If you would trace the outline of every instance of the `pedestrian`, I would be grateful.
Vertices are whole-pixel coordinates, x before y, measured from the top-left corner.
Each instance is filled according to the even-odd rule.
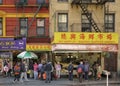
[[[97,64],[97,80],[101,80],[102,69],[100,64]]]
[[[21,63],[17,62],[14,67],[14,77],[15,77],[13,82],[16,83],[14,82],[19,81],[20,75],[20,70],[21,72],[20,68],[20,64]]]
[[[29,76],[31,78],[33,78],[33,68],[34,70],[33,66],[33,62],[34,61],[30,60],[29,65],[29,73],[30,71]]]
[[[79,78],[79,82],[82,82],[83,76],[83,72],[84,68],[83,61],[80,61],[80,63],[77,68],[78,78]]]
[[[54,75],[53,71],[54,73],[54,67],[51,61],[52,70],[51,71],[51,82],[53,79]]]
[[[41,76],[41,69],[43,64],[40,62],[38,65],[38,77],[40,80]]]
[[[23,82],[23,78],[27,81],[29,81],[27,77],[27,73],[26,66],[26,62],[24,61],[20,64],[21,70],[20,81]]]
[[[93,76],[96,81],[97,77],[97,62],[95,61],[92,66],[93,72]]]
[[[52,66],[51,62],[48,62],[45,67],[46,77],[45,83],[50,83],[51,81],[51,76]]]
[[[38,65],[36,61],[33,66],[34,68],[34,78],[35,80],[38,79]]]
[[[71,61],[68,66],[68,73],[69,75],[68,76],[69,80],[73,81],[73,71],[74,67]]]
[[[11,61],[8,61],[8,70],[9,68],[8,72],[8,76],[11,76],[12,66],[12,65]]]
[[[89,65],[88,61],[85,61],[84,66],[84,76],[85,80],[88,80],[88,75],[89,71],[90,67],[89,69]]]
[[[5,65],[3,68],[4,75],[7,77],[8,76],[8,72],[9,70],[8,65]]]
[[[60,62],[56,62],[58,63],[56,64],[55,65],[56,74],[57,78],[60,78],[61,72],[61,66]]]
[[[45,69],[46,63],[44,61],[41,67],[41,75],[40,79],[43,80],[44,80],[43,76],[45,73]]]

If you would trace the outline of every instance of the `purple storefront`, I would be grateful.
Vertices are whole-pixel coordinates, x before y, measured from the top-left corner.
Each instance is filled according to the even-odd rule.
[[[14,54],[18,54],[17,53],[26,49],[26,38],[16,38],[8,37],[10,38],[6,37],[8,38],[4,37],[6,38],[0,38],[0,70],[2,70],[4,65],[4,61],[6,60],[10,62],[11,64],[11,68],[13,64]]]

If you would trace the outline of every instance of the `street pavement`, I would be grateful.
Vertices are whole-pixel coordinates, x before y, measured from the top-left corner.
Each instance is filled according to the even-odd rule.
[[[45,81],[30,79],[28,80],[30,81],[24,81],[23,83],[19,82],[13,83],[13,79],[15,78],[11,77],[1,77],[0,75],[0,86],[107,86],[105,77],[104,79],[95,81],[95,80],[84,81],[81,83],[76,79],[72,80],[74,81],[70,81],[66,78],[63,78],[56,80],[51,81],[51,83],[45,83]],[[120,86],[120,79],[109,79],[109,81],[108,86]]]

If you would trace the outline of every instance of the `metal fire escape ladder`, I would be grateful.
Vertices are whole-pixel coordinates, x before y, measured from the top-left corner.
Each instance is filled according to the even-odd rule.
[[[77,4],[76,5],[81,7],[82,10],[85,14],[92,26],[96,32],[101,32],[99,28],[92,17],[89,15],[89,12],[84,4],[82,4],[82,0],[75,0],[71,3],[73,4]]]
[[[30,27],[31,27],[33,22],[34,22],[35,19],[37,14],[38,14],[39,11],[42,6],[42,4],[39,4],[39,5],[36,12],[35,12],[34,16],[31,21],[29,25],[28,26],[26,37],[28,37],[28,31]]]
[[[80,4],[78,5],[80,6],[82,10],[85,14],[92,26],[96,32],[101,32],[99,28],[92,17],[89,15],[89,12],[85,6],[86,5]]]

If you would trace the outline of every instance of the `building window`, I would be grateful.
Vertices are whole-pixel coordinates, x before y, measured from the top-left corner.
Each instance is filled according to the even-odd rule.
[[[0,4],[2,4],[3,0],[0,0]]]
[[[41,18],[37,19],[37,34],[38,36],[42,36],[45,35],[45,19]]]
[[[68,0],[58,0],[58,2],[68,2]]]
[[[115,20],[115,16],[114,13],[110,13],[112,14],[105,14],[105,32],[114,32],[115,30],[115,26],[114,28],[115,23],[114,25]]]
[[[26,18],[20,18],[20,35],[23,36],[27,36],[28,23],[28,19]]]
[[[86,15],[84,14],[82,14],[82,19],[81,17],[82,21],[81,19],[82,25],[82,30],[80,31],[85,32],[91,32],[92,27],[91,29],[91,24]],[[91,18],[91,14],[89,14],[90,16]]]
[[[45,2],[45,0],[37,0],[37,4],[44,4]]]
[[[68,14],[66,13],[58,13],[58,32],[67,32],[68,30]]]
[[[115,2],[115,0],[97,0],[97,2]]]
[[[115,2],[115,0],[108,0],[108,2]]]
[[[88,3],[92,2],[92,0],[82,0],[82,3]]]
[[[3,34],[3,21],[1,17],[0,19],[0,36],[4,35]]]
[[[26,3],[27,3],[27,0],[19,0],[19,2]]]

